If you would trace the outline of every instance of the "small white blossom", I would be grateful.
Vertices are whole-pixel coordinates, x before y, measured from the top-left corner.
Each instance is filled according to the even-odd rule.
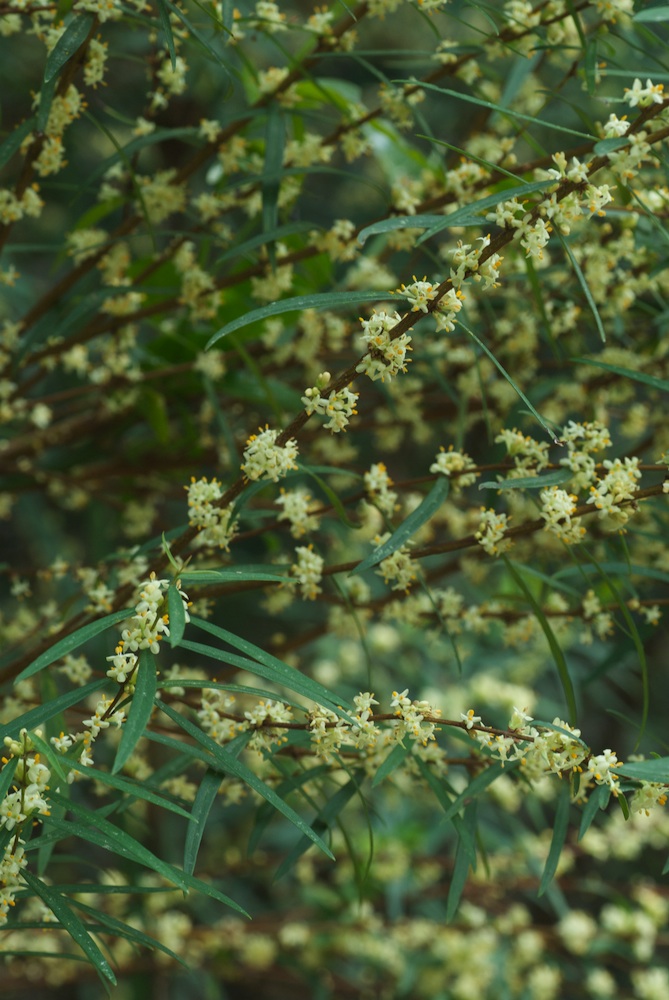
[[[297,470],[296,460],[298,453],[297,441],[290,439],[283,446],[275,444],[279,434],[278,430],[266,428],[257,434],[251,435],[246,444],[241,468],[246,478],[250,480],[258,480],[266,477],[276,482],[290,471]]]

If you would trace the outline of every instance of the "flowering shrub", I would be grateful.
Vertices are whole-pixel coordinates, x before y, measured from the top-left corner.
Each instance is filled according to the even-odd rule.
[[[294,995],[452,998],[665,997],[669,759],[662,735],[669,477],[667,306],[667,107],[663,84],[669,8],[627,0],[467,3],[462,0],[364,0],[355,6],[150,0],[76,0],[68,5],[9,0],[0,7],[1,127],[0,141],[0,471],[1,603],[0,932],[7,979],[16,998],[60,988],[87,997],[91,972],[131,993],[141,971],[166,996]]]

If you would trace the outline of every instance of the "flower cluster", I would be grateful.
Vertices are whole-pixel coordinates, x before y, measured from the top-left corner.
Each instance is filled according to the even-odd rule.
[[[123,652],[130,651],[135,654],[138,650],[147,649],[155,654],[159,653],[159,642],[164,636],[169,637],[169,616],[165,611],[165,595],[170,582],[166,579],[156,579],[155,572],[140,585],[140,599],[135,608],[135,614],[129,619],[126,627],[122,630],[120,646]],[[107,657],[114,664],[107,674],[117,680],[117,671],[128,672],[125,661],[118,667],[113,662],[117,657]],[[184,609],[185,620],[189,622],[188,601],[187,594],[179,590]]]
[[[247,480],[259,480],[265,477],[275,482],[292,471],[296,471],[298,467],[296,463],[298,452],[297,442],[293,439],[289,439],[283,446],[275,443],[279,435],[278,430],[267,428],[260,430],[258,434],[252,434],[246,442],[241,468]]]
[[[398,494],[391,489],[393,482],[388,473],[384,463],[380,462],[372,465],[368,472],[364,474],[363,479],[366,490],[372,502],[388,517],[392,517],[397,508]]]
[[[444,332],[451,333],[455,328],[455,319],[462,308],[465,297],[464,293],[460,289],[450,288],[440,299],[435,310],[433,312],[433,316],[435,320],[437,332]],[[501,263],[501,259],[498,259],[492,266],[496,269]],[[488,260],[487,264],[491,264]]]
[[[418,564],[411,558],[408,543],[401,546],[380,562],[377,573],[382,576],[386,584],[392,583],[392,589],[408,593],[418,574]],[[383,545],[390,536],[390,532],[374,537],[374,543],[376,547]]]
[[[20,757],[15,771],[13,780],[16,790],[7,794],[0,804],[0,827],[10,831],[16,827],[22,828],[27,819],[35,814],[46,816],[50,815],[48,802],[45,796],[51,775],[50,769],[40,762],[40,754],[33,751],[29,735],[23,730],[20,743],[6,737],[5,744],[12,756]],[[35,734],[41,736],[41,730]]]
[[[645,108],[654,103],[662,104],[664,100],[664,96],[663,92],[664,88],[663,84],[653,84],[651,80],[647,78],[645,88],[642,84],[640,78],[635,78],[632,88],[625,88],[623,100],[632,107],[636,107]]]
[[[319,584],[322,578],[324,559],[313,550],[313,545],[297,547],[295,551],[297,560],[291,568],[291,573],[295,578],[303,600],[314,600],[322,590]]]
[[[372,380],[391,378],[407,370],[407,365],[410,360],[406,356],[412,338],[406,332],[391,340],[390,333],[401,320],[399,313],[374,312],[372,318],[368,320],[360,319],[364,331],[362,339],[371,349],[356,367],[356,371],[365,374]]]
[[[218,480],[214,478],[210,481],[204,477],[197,481],[193,476],[190,485],[186,487],[188,494],[189,524],[199,530],[196,541],[199,546],[216,547],[228,550],[229,544],[237,531],[237,521],[232,521],[232,507],[222,506],[217,505],[224,492]]]
[[[290,707],[281,702],[273,700],[260,700],[252,709],[244,712],[245,722],[238,726],[240,730],[251,729],[255,731],[249,746],[253,749],[262,750],[275,745],[280,745],[287,741],[284,728],[272,726],[272,723],[289,724],[293,721],[292,711]]]
[[[405,286],[403,283],[397,291],[405,297],[413,312],[419,311],[425,314],[429,312],[429,304],[437,298],[439,291],[439,285],[427,281],[426,276],[421,280],[416,279],[414,274],[412,284]]]
[[[235,700],[234,696],[218,688],[203,688],[200,707],[197,713],[197,717],[203,730],[217,742],[223,744],[233,739],[242,727],[233,720],[225,717],[234,706]]]
[[[346,429],[351,417],[357,414],[356,406],[359,394],[346,387],[337,391],[333,390],[328,395],[324,395],[323,391],[330,380],[330,374],[325,372],[318,376],[315,386],[306,389],[302,399],[307,414],[317,413],[328,418],[324,428],[336,433]]]
[[[508,519],[506,513],[498,513],[493,509],[481,508],[481,516],[478,529],[474,536],[483,549],[490,555],[497,556],[508,550],[513,543],[511,539],[505,537]]]
[[[638,481],[641,477],[641,473],[638,468],[639,459],[635,457],[623,459],[605,460],[602,465],[608,470],[607,474],[598,480],[590,489],[591,495],[586,502],[594,504],[600,513],[600,517],[612,517],[616,528],[623,526],[630,518],[632,511],[629,506],[625,507],[620,506],[623,502],[633,500],[635,494],[638,490]]]
[[[450,278],[453,288],[457,292],[468,277],[473,276],[475,280],[483,282],[483,288],[493,288],[498,284],[497,280],[501,259],[498,254],[493,254],[484,262],[480,264],[480,258],[483,252],[491,243],[490,234],[476,239],[482,246],[474,247],[459,240],[456,247],[447,250],[446,255],[451,265]],[[455,306],[454,300],[444,308],[459,311]]]
[[[454,488],[461,489],[475,483],[478,475],[475,471],[469,472],[465,471],[474,465],[469,455],[463,452],[454,451],[452,444],[447,451],[442,447],[429,469],[430,473],[444,475],[450,478],[454,476],[452,480]]]
[[[349,732],[349,724],[334,712],[322,706],[315,706],[309,713],[308,728],[312,735],[311,740],[317,755],[327,760],[331,759],[332,755],[339,751],[343,743],[347,740]]]
[[[299,488],[288,492],[282,488],[279,496],[274,502],[283,509],[278,517],[279,521],[289,521],[291,534],[295,538],[299,538],[318,529],[319,525],[319,519],[315,514],[311,513],[312,501],[311,495],[304,490]]]
[[[51,775],[49,768],[41,762],[40,754],[26,729],[22,729],[18,740],[5,736],[4,746],[9,755],[2,758],[3,767],[7,767],[12,757],[17,759],[9,790],[0,804],[0,831],[12,832],[13,836],[8,842],[0,862],[0,927],[6,923],[10,907],[15,906],[15,894],[24,886],[20,876],[27,863],[24,848],[24,842],[19,835],[25,824],[50,815],[49,803],[47,797]],[[35,736],[41,740],[42,730],[35,730]]]
[[[572,480],[574,487],[579,490],[589,488],[596,478],[596,462],[592,456],[612,445],[608,429],[599,421],[578,423],[570,421],[562,429],[561,437],[568,450],[568,455],[560,459],[560,464],[574,473]]]
[[[393,725],[390,738],[393,743],[401,743],[406,735],[410,740],[427,746],[428,742],[435,739],[435,733],[438,727],[434,719],[440,715],[439,710],[434,710],[426,700],[411,700],[408,696],[408,688],[400,693],[394,690],[391,704],[396,720]]]
[[[578,518],[572,519],[577,507],[577,496],[555,486],[551,489],[542,490],[540,494],[541,508],[540,516],[545,520],[545,528],[568,545],[580,542],[585,534],[585,529],[580,523]]]

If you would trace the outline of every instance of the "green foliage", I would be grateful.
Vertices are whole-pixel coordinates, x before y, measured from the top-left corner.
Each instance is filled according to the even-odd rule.
[[[669,770],[664,726],[669,443],[665,417],[669,275],[666,79],[668,7],[625,0],[471,3],[466,0],[371,0],[354,6],[164,0],[34,4],[10,0],[0,12],[0,618],[3,757],[0,766],[0,933],[7,981],[17,1000],[58,991],[87,1000],[92,976],[124,997],[357,996],[437,999],[667,996],[666,890]]]

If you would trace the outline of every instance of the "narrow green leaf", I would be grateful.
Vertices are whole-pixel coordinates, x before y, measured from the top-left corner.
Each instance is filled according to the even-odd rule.
[[[81,774],[91,780],[96,780],[105,785],[132,797],[141,799],[190,820],[191,813],[169,799],[151,790],[150,786],[144,781],[137,781],[125,778],[121,778],[116,775],[88,766],[83,765],[78,761],[73,759],[68,761],[69,768]]]
[[[528,121],[547,129],[564,133],[592,141],[596,141],[597,137],[589,133],[582,132],[525,114],[519,112],[489,101],[474,97],[470,95],[437,86],[423,81],[421,85],[421,89],[429,89],[453,98],[498,112],[504,116],[522,121]],[[411,84],[411,80],[400,80],[395,82]]]
[[[558,797],[553,829],[553,834],[549,851],[538,890],[538,896],[543,896],[552,881],[557,869],[563,846],[565,842],[569,823],[570,797],[570,791],[568,782],[564,782]]]
[[[488,766],[472,779],[464,790],[451,801],[442,818],[443,822],[450,820],[470,801],[479,796],[494,781],[503,774],[508,774],[519,765],[519,761],[511,761],[504,764],[500,761],[496,761]]]
[[[278,201],[280,190],[280,173],[283,162],[285,143],[285,122],[280,106],[274,101],[268,108],[265,135],[265,149],[264,176],[261,184],[262,206],[262,223],[264,233],[276,228],[278,221]],[[268,256],[273,271],[276,266],[276,250],[274,241],[270,241],[267,247]]]
[[[586,364],[595,367],[635,380],[664,392],[669,392],[669,381],[657,378],[648,374],[619,366],[597,361],[593,359],[579,358],[571,358],[573,362],[579,364]]]
[[[584,72],[587,90],[590,96],[595,96],[598,74],[599,55],[598,46],[598,39],[595,37],[585,42]],[[599,143],[594,146],[595,155],[602,155],[600,150],[596,149]],[[576,22],[581,30],[580,19],[576,18]]]
[[[139,660],[135,675],[135,688],[127,720],[123,726],[122,735],[112,769],[112,774],[116,774],[121,769],[133,752],[138,742],[144,734],[149,722],[152,712],[155,698],[157,681],[155,656],[147,649],[142,649],[139,654]]]
[[[598,572],[604,571],[608,573],[618,574],[626,580],[634,576],[639,576],[659,580],[665,583],[669,583],[669,573],[650,567],[618,561],[606,561],[598,564]],[[589,566],[580,565],[568,567],[555,573],[555,579],[559,580],[573,576],[582,576],[584,571],[588,572]]]
[[[94,22],[94,16],[88,13],[74,15],[50,53],[46,61],[44,76],[44,81],[47,83],[51,81],[70,58],[75,54],[87,37]]]
[[[108,678],[102,678],[79,688],[70,691],[51,702],[34,708],[15,719],[11,723],[3,724],[3,735],[16,739],[23,728],[31,731],[38,726],[72,706],[84,701],[89,695],[109,686]]]
[[[228,691],[233,693],[248,694],[258,698],[276,699],[276,692],[252,686],[221,682],[216,682],[205,679],[173,679],[158,682],[158,689],[185,688],[210,689]],[[282,701],[302,710],[302,704],[283,697]],[[242,661],[245,663],[253,661]]]
[[[111,916],[100,909],[89,906],[78,899],[71,900],[72,905],[94,919],[99,926],[95,930],[104,928],[116,936],[126,939],[141,947],[161,951],[187,968],[189,967],[186,961],[158,940],[144,933],[133,926]]]
[[[163,0],[163,2],[169,10],[177,16],[187,30],[189,35],[197,41],[214,60],[226,79],[229,81],[229,73],[220,54],[219,53],[185,15],[180,8],[169,0]]]
[[[238,330],[271,317],[289,312],[300,312],[307,309],[321,310],[352,307],[362,303],[370,303],[389,300],[390,296],[388,292],[369,291],[363,292],[350,291],[346,292],[320,293],[287,298],[248,312],[226,324],[213,335],[206,344],[205,349],[209,349],[221,339]]]
[[[606,335],[600,315],[584,274],[569,245],[557,228],[556,234],[564,250],[568,257],[593,315],[602,342],[606,343]]]
[[[415,761],[424,779],[431,789],[438,803],[445,812],[449,812],[452,803],[457,796],[454,790],[443,777],[438,777],[420,757],[416,757]],[[477,865],[476,845],[473,837],[469,833],[467,826],[459,815],[455,814],[448,817],[461,843],[469,858],[470,865],[474,871]]]
[[[191,874],[194,872],[198,853],[210,811],[223,778],[219,771],[208,769],[205,773],[199,787],[192,807],[191,822],[187,828],[184,851],[184,859],[183,866],[185,871]],[[237,757],[248,743],[252,735],[251,731],[247,731],[236,738],[228,744],[226,748],[231,755]]]
[[[468,335],[478,344],[506,379],[534,416],[550,437],[554,444],[559,443],[555,435],[511,377],[487,346],[479,339],[475,333],[459,320],[455,322],[463,328]]]
[[[594,145],[593,152],[598,156],[607,154],[610,152],[620,149],[629,144],[630,140],[624,137],[612,137],[614,138],[604,139]]]
[[[633,15],[633,21],[639,23],[655,23],[669,20],[669,6],[663,5],[640,11]]]
[[[11,786],[15,771],[19,761],[19,757],[12,757],[3,767],[0,773],[0,800],[4,800]]]
[[[173,33],[168,11],[166,6],[164,0],[156,0],[160,26],[165,38],[173,69],[176,69],[176,56]]]
[[[268,230],[245,241],[233,245],[214,261],[216,267],[230,258],[239,259],[259,247],[292,235],[312,232],[316,227],[315,223],[303,222],[291,222]]]
[[[390,752],[386,757],[378,769],[372,781],[372,787],[376,787],[395,770],[400,767],[408,755],[411,751],[411,746],[398,743]]]
[[[508,558],[501,555],[511,575],[525,595],[543,631],[554,659],[564,694],[569,714],[570,725],[575,725],[577,717],[576,700],[573,686],[565,658],[561,648],[543,610],[536,600],[520,574]]]
[[[185,587],[191,585],[196,587],[212,584],[243,582],[284,582],[288,574],[279,574],[273,566],[273,572],[262,569],[256,570],[249,567],[236,567],[222,570],[196,570],[185,572],[180,575],[181,584]]]
[[[170,632],[169,641],[172,648],[179,647],[184,634],[186,623],[186,619],[185,610],[181,596],[177,587],[176,581],[172,581],[168,587],[167,600],[169,619],[169,628]]]
[[[546,475],[539,475],[535,477],[526,477],[515,479],[506,479],[500,482],[489,481],[479,484],[479,490],[486,489],[504,490],[523,489],[541,489],[563,484],[571,479],[574,473],[569,470],[559,470]]]
[[[300,470],[310,476],[323,492],[335,511],[341,523],[351,530],[358,530],[362,525],[350,519],[347,514],[344,506],[336,492],[317,474],[317,470],[298,461],[298,466]]]
[[[185,841],[183,867],[186,872],[190,874],[194,873],[198,853],[205,827],[207,818],[215,800],[219,787],[224,779],[220,771],[207,770],[201,781],[193,804],[191,817],[193,821],[188,827]]]
[[[524,197],[530,193],[544,189],[554,182],[546,181],[539,181],[500,190],[498,194],[492,195],[464,206],[447,216],[443,217],[443,221],[435,225],[419,237],[416,242],[417,246],[423,244],[447,227],[482,225],[488,221],[481,215],[472,215],[473,212],[481,212],[490,207],[494,207],[501,202],[516,196]],[[505,170],[500,170],[499,165],[490,162],[441,140],[436,140],[438,144],[459,152],[462,156],[485,165],[495,172],[502,172],[514,180],[518,180],[517,176]]]
[[[604,785],[597,785],[591,792],[583,810],[581,822],[579,830],[578,839],[580,841],[588,830],[594,819],[598,811],[603,810],[607,807],[610,797],[611,791],[609,787]]]
[[[248,916],[245,910],[210,884],[180,870],[159,858],[127,833],[117,828],[101,815],[101,810],[91,811],[78,804],[63,798],[58,792],[51,791],[50,796],[56,801],[62,802],[77,818],[78,822],[56,820],[49,823],[61,837],[70,836],[83,839],[106,850],[134,861],[156,872],[183,890],[193,889],[225,904],[243,915]]]
[[[133,610],[118,611],[81,627],[52,646],[24,669],[17,677],[15,683],[27,679],[57,660],[72,652],[90,639],[104,632],[133,615]]]
[[[650,707],[650,691],[648,665],[645,648],[635,621],[626,603],[617,587],[597,560],[584,549],[582,550],[587,554],[590,561],[600,573],[610,590],[619,607],[628,629],[637,653],[641,675],[642,687],[642,716],[637,739],[637,747],[642,738],[647,724]]]
[[[362,229],[357,238],[361,246],[370,236],[410,228],[421,228],[430,230],[419,239],[421,243],[446,228],[459,227],[466,225],[481,225],[485,220],[479,213],[494,207],[501,202],[518,196],[522,197],[534,192],[545,189],[555,181],[536,181],[501,189],[496,193],[477,200],[447,215],[421,214],[410,216],[394,216],[372,224]]]
[[[43,761],[54,773],[60,781],[67,783],[67,777],[66,770],[61,762],[61,755],[50,745],[34,732],[31,732],[30,737],[31,741],[36,749],[38,750]]]
[[[309,838],[329,857],[334,860],[334,856],[325,844],[300,816],[246,766],[197,727],[176,712],[169,706],[161,702],[159,706],[161,711],[174,721],[185,732],[209,752],[212,759],[210,765],[216,764],[222,771],[242,781],[268,801],[272,803],[279,812]]]
[[[235,667],[251,673],[255,673],[274,683],[280,684],[285,687],[285,683],[279,679],[273,670],[265,668],[255,660],[205,644],[183,639],[181,648]],[[199,681],[196,686],[235,691],[236,685],[230,684],[218,684],[207,681]],[[249,687],[246,692],[242,692],[244,686],[237,686],[240,693],[254,693],[262,697],[277,698],[276,691],[261,693],[261,689]],[[188,687],[193,685],[187,681],[177,680],[176,686]],[[295,705],[289,698],[283,698],[287,703]],[[340,711],[339,714],[345,717],[345,713]],[[166,682],[164,686],[169,687],[170,683]]]
[[[616,769],[616,773],[632,779],[649,782],[669,785],[669,757],[660,757],[642,761],[626,763],[621,767]]]
[[[319,812],[308,831],[299,841],[282,862],[275,875],[276,882],[291,869],[306,850],[311,846],[310,841],[316,836],[317,832],[324,833],[331,828],[336,819],[349,801],[359,790],[360,782],[364,777],[364,771],[353,772],[349,781],[336,792],[327,802]],[[330,855],[334,861],[334,856]]]
[[[300,790],[303,785],[319,779],[330,773],[330,765],[324,764],[292,775],[280,784],[275,790],[282,799],[286,799],[292,792]],[[248,840],[247,852],[249,856],[255,851],[265,829],[275,815],[275,809],[266,801],[255,812],[254,825]],[[274,755],[271,762],[280,769],[281,760]]]
[[[116,985],[116,978],[106,959],[78,916],[70,907],[69,903],[64,896],[59,893],[55,887],[49,886],[41,881],[27,869],[22,869],[20,874],[31,890],[41,899],[67,931],[73,940],[84,952],[101,977]]]
[[[383,544],[379,546],[367,557],[351,571],[350,575],[356,575],[376,565],[403,545],[438,511],[448,496],[451,482],[447,476],[439,476],[430,491],[421,502]]]
[[[447,900],[446,911],[446,921],[450,922],[454,917],[458,909],[462,894],[472,865],[467,841],[459,834],[454,864]],[[473,840],[475,833],[476,802],[472,802],[465,811],[463,823],[471,840]]]
[[[34,128],[36,132],[43,132],[46,128],[54,96],[57,80],[55,76],[50,80],[42,84],[39,95],[39,103],[35,120]]]
[[[357,236],[357,242],[363,246],[369,237],[376,235],[399,231],[406,229],[427,229],[437,225],[444,229],[449,225],[461,226],[461,222],[447,222],[450,216],[431,214],[417,214],[410,216],[393,216],[371,224],[363,228]],[[478,217],[473,217],[479,225],[482,220]],[[471,215],[473,207],[467,212]],[[457,211],[454,215],[458,215],[461,210]]]
[[[319,683],[296,670],[249,641],[205,620],[194,617],[190,621],[194,627],[199,628],[246,654],[258,663],[263,669],[262,670],[250,662],[246,667],[271,682],[280,684],[297,693],[333,709],[343,716],[342,705],[347,711],[350,707],[345,700],[341,699]],[[222,658],[219,654],[225,653],[212,647],[205,647],[211,657]]]
[[[524,572],[540,580],[546,584],[552,589],[560,590],[576,599],[580,600],[582,596],[581,591],[562,582],[557,578],[557,574],[550,576],[528,565],[523,565]],[[668,583],[669,581],[669,573],[668,575]]]
[[[24,140],[32,131],[36,123],[34,115],[16,127],[4,141],[0,147],[0,168],[4,167],[11,159],[20,148]]]

